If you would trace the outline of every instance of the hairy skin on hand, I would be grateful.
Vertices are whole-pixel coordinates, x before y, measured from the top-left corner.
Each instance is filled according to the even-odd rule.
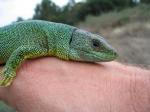
[[[149,112],[150,108],[150,71],[134,67],[127,66],[117,63],[118,62],[100,63],[96,64],[92,63],[68,62],[64,61],[54,58],[41,58],[43,59],[30,60],[25,62],[17,72],[17,77],[11,86],[6,88],[0,88],[0,98],[15,108],[20,112],[111,112]]]

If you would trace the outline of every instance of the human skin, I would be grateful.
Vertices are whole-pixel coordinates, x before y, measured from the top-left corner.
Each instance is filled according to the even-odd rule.
[[[150,71],[138,68],[120,64],[116,62],[98,63],[85,63],[68,61],[64,61],[54,58],[48,58],[41,58],[33,60],[28,60],[18,69],[16,78],[11,86],[6,88],[0,88],[0,99],[3,100],[20,112],[150,112]]]

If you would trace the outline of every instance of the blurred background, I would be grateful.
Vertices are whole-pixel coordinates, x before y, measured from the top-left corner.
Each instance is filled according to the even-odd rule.
[[[144,67],[148,69],[150,66],[150,0],[0,0],[0,27],[16,22],[21,21],[32,19],[46,20],[48,21],[59,22],[75,26],[89,31],[95,33],[97,33],[106,38],[109,43],[116,48],[119,54],[119,58],[116,60],[123,63],[127,63],[132,65]],[[2,102],[0,102],[0,112],[15,112],[15,110],[9,107]]]

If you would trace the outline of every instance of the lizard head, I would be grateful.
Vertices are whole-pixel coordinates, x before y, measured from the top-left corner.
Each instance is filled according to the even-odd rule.
[[[86,31],[80,29],[76,29],[73,33],[69,44],[70,44],[69,57],[69,59],[74,60],[83,61],[92,62],[105,61],[109,61],[113,60],[118,56],[116,50],[115,52],[114,48],[109,45],[104,39],[104,38],[96,34],[93,34]]]

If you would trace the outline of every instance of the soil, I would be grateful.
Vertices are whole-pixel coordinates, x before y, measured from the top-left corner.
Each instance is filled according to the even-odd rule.
[[[120,62],[129,64],[137,66],[145,67],[150,68],[150,22],[135,22],[133,23],[129,23],[125,25],[121,26],[113,27],[101,28],[100,26],[100,29],[90,27],[80,27],[82,28],[89,31],[94,32],[101,34],[101,36],[105,37],[108,42],[118,51],[119,56],[117,60],[118,61]]]
[[[115,47],[119,54],[119,56],[117,60],[121,62],[132,64],[140,66],[144,66],[145,67],[150,68],[150,23],[131,23],[124,26],[113,28],[108,28],[104,30],[99,31],[109,42],[111,44]]]

